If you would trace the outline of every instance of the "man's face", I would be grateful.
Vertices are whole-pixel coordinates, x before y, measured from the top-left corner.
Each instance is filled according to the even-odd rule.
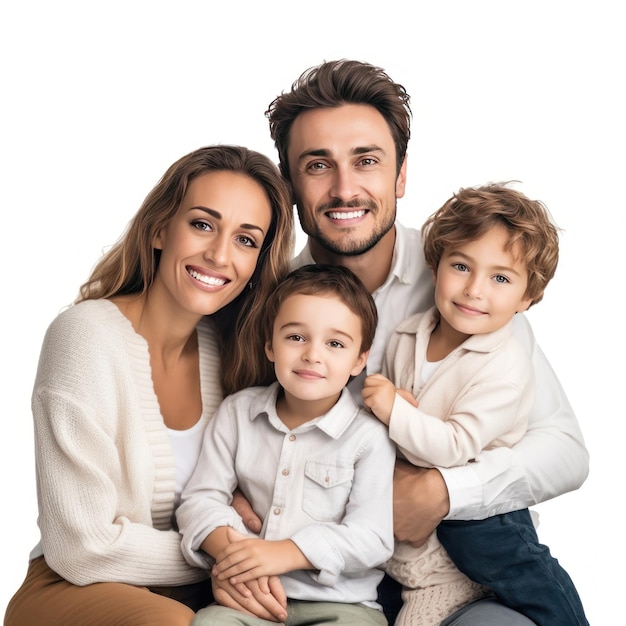
[[[288,154],[289,168],[302,228],[307,235],[321,246],[334,254],[352,256],[363,254],[373,247],[393,226],[396,214],[396,199],[404,195],[406,167],[405,160],[398,176],[396,165],[396,151],[391,131],[382,115],[371,105],[349,104],[333,108],[314,109],[298,115],[290,131]]]

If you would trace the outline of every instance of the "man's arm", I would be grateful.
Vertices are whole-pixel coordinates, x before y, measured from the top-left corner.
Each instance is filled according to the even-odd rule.
[[[536,382],[535,400],[529,418],[528,431],[521,441],[510,448],[500,448],[481,453],[474,462],[463,467],[440,470],[449,492],[450,510],[447,519],[478,519],[531,506],[579,488],[587,477],[589,469],[589,457],[576,416],[555,373],[537,344],[527,319],[521,314],[515,317],[515,334],[531,352]]]
[[[447,487],[440,472],[436,469],[419,468],[405,461],[397,460],[394,473],[393,507],[394,533],[397,539],[411,543],[416,547],[423,544],[449,512],[449,501]]]
[[[530,325],[522,314],[515,317],[515,334],[531,352],[536,380],[535,401],[529,418],[528,433],[511,448],[502,447],[482,452],[474,462],[461,467],[421,470],[402,464],[394,477],[394,526],[397,537],[420,545],[442,519],[482,519],[498,514],[528,507],[579,488],[588,476],[589,457],[578,422],[556,375],[535,341]]]

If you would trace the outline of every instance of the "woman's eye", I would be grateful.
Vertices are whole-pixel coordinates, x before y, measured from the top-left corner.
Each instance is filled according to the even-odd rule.
[[[244,235],[242,235],[237,238],[237,240],[245,246],[254,248],[258,247],[256,241],[252,238],[248,236]]]
[[[212,231],[212,229],[211,225],[207,222],[200,220],[193,220],[191,223],[192,226],[197,229],[203,231],[208,231],[206,232]]]

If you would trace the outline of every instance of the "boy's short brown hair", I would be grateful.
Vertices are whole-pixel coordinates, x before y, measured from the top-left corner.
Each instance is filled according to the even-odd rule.
[[[287,298],[294,295],[325,295],[336,296],[356,315],[361,319],[362,327],[361,353],[369,350],[373,341],[378,321],[377,309],[374,300],[362,282],[352,271],[345,267],[321,264],[313,264],[303,266],[292,271],[279,284],[269,297],[266,304],[263,320],[264,341],[271,341],[273,333],[273,326],[280,307]]]

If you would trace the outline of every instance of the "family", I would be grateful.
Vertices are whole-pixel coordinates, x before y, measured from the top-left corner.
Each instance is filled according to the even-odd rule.
[[[279,163],[245,147],[221,144],[200,148],[172,164],[146,198],[121,238],[97,263],[74,304],[52,321],[44,339],[32,396],[40,540],[31,552],[26,578],[7,606],[4,626],[58,625],[85,626],[318,624],[428,626],[589,624],[574,583],[536,534],[528,507],[579,488],[587,477],[589,459],[580,427],[557,377],[535,341],[524,311],[539,302],[558,265],[558,232],[545,206],[502,182],[457,190],[417,231],[396,222],[396,203],[405,193],[411,114],[409,94],[380,67],[344,58],[307,69],[266,111]],[[294,204],[308,243],[294,258]]]

